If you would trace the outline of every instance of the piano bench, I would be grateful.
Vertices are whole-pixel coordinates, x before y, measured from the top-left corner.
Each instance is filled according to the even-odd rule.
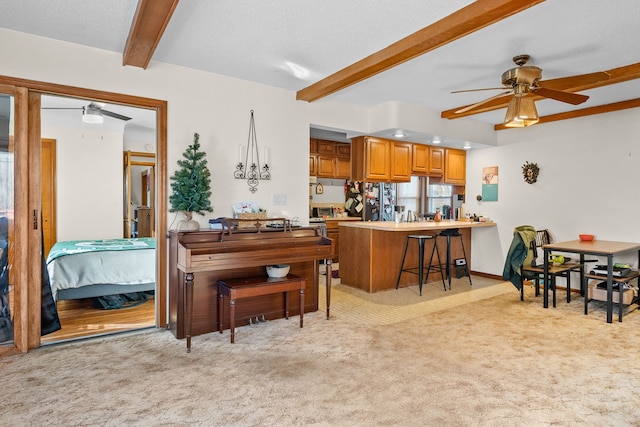
[[[230,341],[233,345],[235,338],[235,310],[236,300],[244,298],[280,293],[284,293],[285,297],[285,318],[288,319],[289,315],[289,299],[288,292],[291,291],[299,290],[300,306],[300,328],[303,328],[304,295],[306,280],[295,275],[289,274],[285,277],[279,278],[273,278],[266,276],[220,280],[217,282],[218,288],[218,312],[219,332],[222,333],[223,329],[222,325],[224,312],[223,301],[226,295],[229,299],[229,309]]]

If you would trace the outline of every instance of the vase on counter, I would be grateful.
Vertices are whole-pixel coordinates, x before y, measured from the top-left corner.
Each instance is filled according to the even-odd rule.
[[[441,216],[439,207],[438,209],[437,207],[436,212],[434,217],[434,221],[436,222],[440,222],[441,220]]]

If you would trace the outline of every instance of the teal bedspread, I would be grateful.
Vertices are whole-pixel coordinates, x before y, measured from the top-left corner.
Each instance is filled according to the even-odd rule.
[[[156,249],[156,238],[135,238],[129,239],[123,238],[121,239],[89,240],[62,241],[56,243],[51,249],[47,258],[47,264],[57,258],[62,256],[83,253],[102,251],[125,251],[141,249]]]

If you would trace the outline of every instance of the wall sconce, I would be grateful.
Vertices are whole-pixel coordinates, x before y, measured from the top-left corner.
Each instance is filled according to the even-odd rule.
[[[533,97],[528,94],[527,90],[518,85],[516,86],[514,95],[508,105],[504,123],[504,127],[524,127],[532,125],[538,122],[539,118]]]
[[[239,161],[234,172],[235,179],[246,179],[252,193],[255,193],[260,180],[271,180],[269,165],[269,152],[267,148],[264,149],[264,158],[265,164],[261,166],[257,139],[254,120],[254,111],[251,110],[249,133],[247,146],[239,146]]]

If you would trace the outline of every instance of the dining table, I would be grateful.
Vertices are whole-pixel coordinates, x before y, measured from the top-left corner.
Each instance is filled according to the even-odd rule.
[[[552,251],[580,254],[580,263],[584,264],[586,255],[606,257],[607,261],[606,290],[607,288],[606,307],[606,317],[607,323],[612,323],[613,315],[613,285],[615,281],[613,276],[614,256],[633,251],[638,251],[638,265],[640,265],[640,243],[612,241],[599,240],[596,239],[592,240],[574,240],[547,244],[542,246],[544,253],[544,277],[548,277],[550,256]],[[581,292],[584,296],[584,308],[585,316],[588,312],[588,304],[589,298],[586,284],[587,280],[586,277],[581,283]],[[545,279],[544,286],[543,304],[544,308],[548,308],[549,300],[548,294],[549,286],[549,282]],[[623,310],[623,304],[622,291],[620,291],[619,299],[619,322],[622,322]]]

